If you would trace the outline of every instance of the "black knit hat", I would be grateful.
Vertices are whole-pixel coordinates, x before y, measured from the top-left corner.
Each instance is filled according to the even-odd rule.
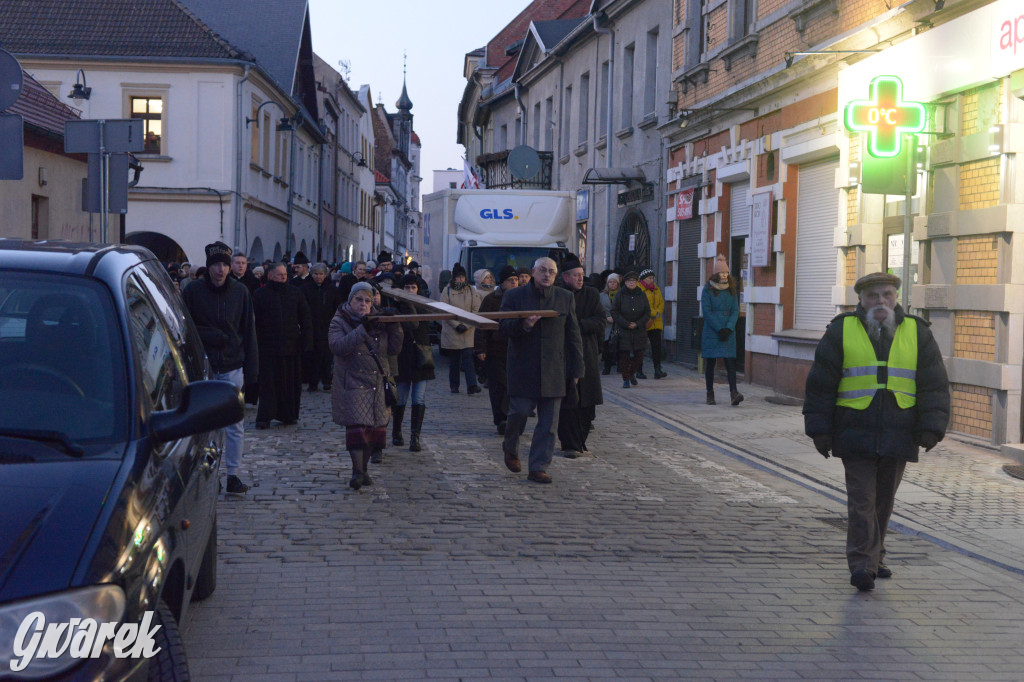
[[[376,259],[378,266],[384,262],[392,262],[393,259],[391,254],[386,251],[381,251]]]
[[[565,273],[571,270],[584,267],[577,256],[569,253],[563,260],[562,265],[561,272]]]
[[[293,260],[293,264],[298,265],[308,265],[310,262],[307,257],[302,251],[298,251],[295,256]]]
[[[233,252],[230,247],[222,242],[218,241],[208,245],[205,247],[206,259],[206,267],[208,268],[214,263],[223,263],[230,266],[231,262],[231,257]]]
[[[517,267],[517,275],[523,275],[532,276],[532,272],[530,268],[525,266]]]
[[[398,285],[402,288],[409,285],[417,285],[419,288],[419,277],[414,274],[408,274],[403,276]]]
[[[456,263],[453,267],[451,271],[451,277],[453,281],[457,276],[468,277],[465,269],[460,263]]]
[[[639,274],[639,279],[642,280],[646,279],[649,276],[655,276],[654,270],[650,268],[646,268],[641,270]]]
[[[516,268],[510,265],[505,265],[500,271],[498,281],[499,284],[502,283],[508,279],[517,276]]]

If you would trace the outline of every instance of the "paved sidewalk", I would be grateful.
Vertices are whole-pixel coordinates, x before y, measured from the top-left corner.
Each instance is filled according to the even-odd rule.
[[[694,437],[748,463],[765,468],[845,504],[845,487],[842,463],[835,458],[825,459],[815,450],[810,439],[805,436],[800,405],[779,404],[771,389],[750,384],[738,385],[746,400],[736,407],[729,405],[728,384],[716,383],[717,406],[705,405],[706,391],[702,374],[669,364],[669,378],[657,381],[648,380],[632,390],[620,389],[618,381],[604,386],[614,402],[680,433]],[[973,445],[951,434],[930,452],[921,451],[919,463],[909,465],[899,491],[892,522],[900,531],[915,534],[1005,569],[1024,574],[1024,481],[1006,475],[1002,465],[1018,463],[989,448]]]
[[[886,543],[895,577],[879,581],[875,592],[859,593],[847,583],[839,462],[821,459],[799,432],[799,408],[765,403],[763,390],[744,386],[747,399],[740,407],[703,405],[703,388],[696,374],[670,366],[670,378],[625,391],[609,376],[588,458],[554,459],[551,485],[535,485],[505,470],[485,395],[451,395],[443,378],[428,384],[423,453],[388,447],[383,465],[370,467],[376,485],[355,493],[346,487],[350,469],[342,430],[331,423],[328,393],[305,393],[299,425],[248,431],[241,475],[260,484],[245,496],[223,496],[218,505],[219,539],[218,589],[209,600],[194,604],[182,629],[194,679],[231,681],[632,679],[637,680],[1019,680],[1023,666],[1024,582],[1012,544],[1020,541],[1022,483],[1002,476],[998,455],[947,441],[910,471],[897,512],[908,533],[892,533]],[[980,559],[954,550],[970,541]]]

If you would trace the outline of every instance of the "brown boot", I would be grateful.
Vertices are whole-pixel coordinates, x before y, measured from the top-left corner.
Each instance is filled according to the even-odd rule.
[[[730,395],[731,397],[731,405],[736,406],[744,400],[744,396],[740,392],[736,391],[731,391]]]
[[[706,404],[711,405],[715,405],[716,403],[714,392],[714,390],[707,391]]]

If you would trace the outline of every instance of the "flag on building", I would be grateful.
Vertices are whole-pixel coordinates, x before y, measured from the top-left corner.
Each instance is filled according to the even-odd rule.
[[[469,189],[484,189],[485,185],[484,184],[466,159],[464,159],[464,180],[463,187]]]

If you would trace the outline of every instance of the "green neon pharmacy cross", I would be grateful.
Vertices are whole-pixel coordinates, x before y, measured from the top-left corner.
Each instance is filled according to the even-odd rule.
[[[903,101],[903,85],[901,80],[894,76],[878,76],[871,81],[869,92],[870,100],[855,100],[848,103],[845,109],[845,120],[848,131],[868,133],[868,151],[872,156],[886,158],[900,155],[903,133],[916,133],[924,128],[926,120],[925,106],[920,103]]]

